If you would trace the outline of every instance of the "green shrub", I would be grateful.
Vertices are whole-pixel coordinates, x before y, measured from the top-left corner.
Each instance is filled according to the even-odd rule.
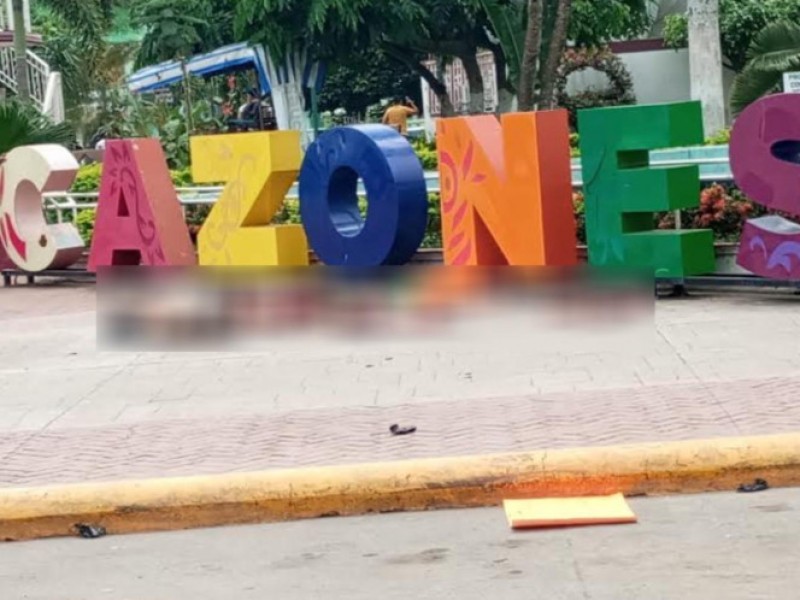
[[[96,218],[96,209],[86,209],[79,212],[75,221],[75,225],[88,248],[91,244]]]
[[[585,198],[582,192],[577,191],[573,193],[573,207],[576,225],[576,235],[578,243],[582,245],[586,245],[586,230],[585,207]]]
[[[71,191],[75,193],[89,193],[98,192],[100,188],[102,176],[102,163],[94,163],[87,165],[81,166],[77,174],[74,182]],[[191,169],[188,167],[183,169],[170,171],[172,182],[175,187],[189,187],[193,185],[193,181],[191,175]]]
[[[187,167],[179,170],[171,170],[170,173],[173,183],[176,188],[189,187],[193,186],[194,184],[191,173],[191,167]]]
[[[423,139],[413,140],[412,145],[425,171],[434,171],[438,170],[438,156],[435,143],[430,143]]]
[[[74,182],[71,191],[77,193],[88,193],[95,192],[99,190],[102,171],[102,163],[95,163],[93,164],[81,166],[77,174]]]
[[[719,132],[709,137],[705,142],[706,145],[726,145],[730,143],[731,135],[731,129],[724,129]]]
[[[580,147],[580,135],[575,133],[570,134],[570,139],[571,157],[576,158],[581,156]]]
[[[429,202],[428,211],[428,220],[426,233],[421,246],[423,248],[442,248],[442,238],[441,205],[440,196],[437,192],[428,195]]]

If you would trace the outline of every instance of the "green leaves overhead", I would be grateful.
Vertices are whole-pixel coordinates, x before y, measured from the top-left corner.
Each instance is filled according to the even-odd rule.
[[[720,0],[720,27],[722,50],[728,67],[740,73],[748,63],[748,52],[756,38],[768,25],[783,21],[800,24],[800,3],[796,0]],[[678,48],[687,46],[688,40],[687,15],[671,16],[667,21],[665,31],[665,40],[669,46]]]
[[[41,0],[41,5],[45,10],[49,10],[66,22],[77,36],[85,40],[97,40],[101,38],[108,23],[108,16],[106,8],[106,3],[102,0]]]
[[[137,66],[143,66],[211,50],[233,41],[232,30],[232,18],[229,3],[224,0],[144,0],[134,5],[132,24],[146,31],[137,59]]]

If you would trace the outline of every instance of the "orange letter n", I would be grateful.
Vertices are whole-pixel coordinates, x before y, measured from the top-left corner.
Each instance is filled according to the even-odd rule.
[[[569,266],[577,263],[575,221],[573,209],[568,122],[566,110],[509,114],[502,117],[502,124],[493,116],[462,117],[439,120],[437,132],[442,205],[442,227],[445,264],[457,265]]]

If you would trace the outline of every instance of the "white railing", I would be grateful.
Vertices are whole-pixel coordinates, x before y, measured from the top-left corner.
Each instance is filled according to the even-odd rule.
[[[0,31],[13,31],[14,29],[13,7],[12,0],[0,0]],[[31,29],[30,6],[29,0],[23,0],[23,7],[25,26],[26,32],[30,33]]]
[[[39,111],[48,115],[48,91],[50,91],[50,107],[63,105],[63,101],[56,99],[55,94],[61,95],[60,79],[55,83],[49,64],[32,51],[28,49],[27,58],[28,78],[31,98]],[[14,93],[18,91],[16,72],[16,53],[13,47],[0,47],[0,83]]]
[[[63,192],[45,195],[45,208],[55,211],[58,223],[63,222],[65,213],[71,213],[72,217],[70,220],[74,221],[80,211],[97,208],[98,192],[80,193]],[[210,206],[216,203],[222,191],[223,187],[191,187],[177,188],[176,193],[185,213],[186,207],[197,206]],[[655,160],[651,162],[650,167],[664,167],[694,165],[728,165],[728,158],[714,158],[708,159],[674,160]],[[440,191],[439,173],[435,172],[425,172],[425,179],[428,193],[436,193]],[[722,183],[733,180],[731,175],[701,175],[701,181],[705,183],[718,182]],[[573,188],[578,189],[582,187],[581,168],[579,164],[572,163]],[[293,200],[298,199],[298,187],[296,183],[290,190],[285,198]],[[364,185],[360,183],[358,191],[360,195],[365,195]]]

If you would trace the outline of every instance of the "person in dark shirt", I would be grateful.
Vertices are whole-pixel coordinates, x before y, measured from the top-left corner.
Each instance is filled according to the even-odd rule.
[[[260,94],[254,89],[249,90],[247,96],[247,102],[244,106],[242,112],[241,119],[245,121],[255,121],[259,120],[261,104]]]
[[[257,89],[253,88],[248,91],[246,104],[242,105],[238,112],[237,119],[231,119],[228,126],[235,131],[246,131],[260,128],[261,108],[261,97]]]

